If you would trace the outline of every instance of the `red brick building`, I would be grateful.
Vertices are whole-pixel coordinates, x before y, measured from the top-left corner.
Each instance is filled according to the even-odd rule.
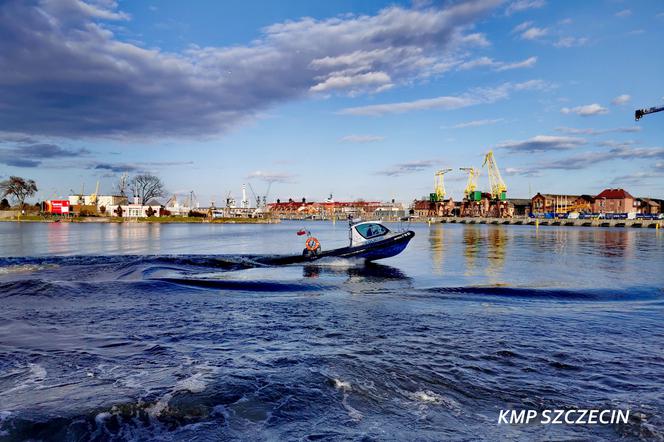
[[[452,198],[451,198],[438,202],[434,202],[427,199],[417,200],[413,201],[411,206],[416,216],[420,217],[453,216],[455,213],[455,204]]]
[[[598,213],[626,213],[635,212],[636,210],[635,198],[628,192],[623,189],[606,189],[596,196],[593,205],[593,212]]]

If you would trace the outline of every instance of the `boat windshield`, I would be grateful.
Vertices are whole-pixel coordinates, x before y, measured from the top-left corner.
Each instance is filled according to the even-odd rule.
[[[376,238],[377,237],[382,236],[388,233],[389,231],[388,229],[380,224],[370,223],[366,224],[362,224],[355,227],[359,234],[366,239]]]

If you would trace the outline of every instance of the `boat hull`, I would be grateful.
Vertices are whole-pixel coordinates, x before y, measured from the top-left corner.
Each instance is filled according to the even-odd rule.
[[[407,246],[409,242],[416,234],[412,231],[407,231],[393,236],[389,238],[352,247],[346,247],[327,251],[323,251],[317,254],[276,257],[271,258],[270,262],[274,264],[283,264],[307,262],[315,261],[327,257],[334,257],[358,259],[363,259],[367,261],[373,261],[392,257],[402,252]]]

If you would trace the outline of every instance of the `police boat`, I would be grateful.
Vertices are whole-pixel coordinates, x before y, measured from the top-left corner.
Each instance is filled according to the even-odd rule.
[[[297,231],[297,235],[306,235],[305,247],[301,255],[274,258],[272,262],[281,264],[305,262],[313,261],[328,257],[363,259],[367,262],[392,257],[402,252],[415,235],[412,230],[392,231],[377,221],[354,222],[349,219],[349,246],[330,250],[323,250],[319,240],[308,231],[304,230]]]

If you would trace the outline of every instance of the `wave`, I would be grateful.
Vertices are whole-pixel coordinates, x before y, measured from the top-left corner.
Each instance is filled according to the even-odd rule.
[[[493,286],[467,286],[463,287],[436,287],[424,289],[427,293],[446,295],[476,295],[497,297],[538,299],[547,300],[557,300],[605,301],[643,301],[664,299],[664,289],[660,287],[641,286],[617,290],[612,288],[600,289],[595,288],[587,289],[545,288],[523,287]]]
[[[287,292],[318,291],[326,288],[317,284],[289,283],[285,283],[270,281],[222,280],[224,279],[205,279],[183,278],[159,278],[152,280],[180,285],[208,289],[247,291],[266,292]]]

